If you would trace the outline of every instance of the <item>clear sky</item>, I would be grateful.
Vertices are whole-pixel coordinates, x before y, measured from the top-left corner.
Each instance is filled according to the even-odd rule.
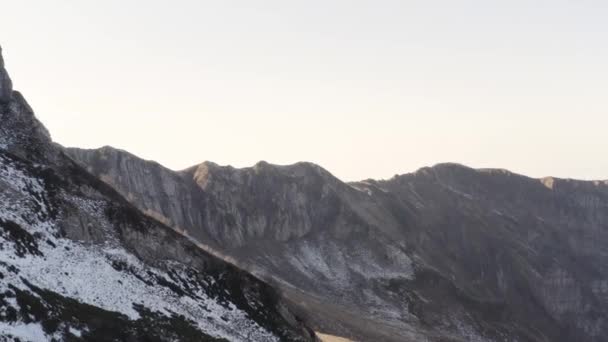
[[[304,160],[318,163],[342,179],[386,178],[440,162],[458,162],[477,167],[500,167],[534,176],[555,176],[594,179],[608,179],[608,1],[578,0],[440,1],[346,0],[268,1],[258,0],[186,1],[72,0],[16,1],[0,0],[0,43],[16,89],[21,90],[57,141],[67,146],[94,147],[111,144],[178,170],[205,160],[245,167],[261,160],[281,164]]]

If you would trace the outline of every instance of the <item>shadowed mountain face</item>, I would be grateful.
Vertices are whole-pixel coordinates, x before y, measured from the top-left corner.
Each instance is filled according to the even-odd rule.
[[[88,173],[65,154],[63,148],[52,143],[50,136],[19,93],[14,92],[0,56],[0,341],[312,341],[316,338],[301,324],[271,287],[249,274],[203,251],[188,239],[161,223],[141,213],[113,189]]]
[[[367,341],[604,341],[608,339],[608,183],[553,179],[533,179],[501,170],[477,170],[454,164],[443,164],[383,181],[371,180],[346,184],[316,165],[303,163],[287,166],[276,166],[262,162],[250,168],[236,169],[207,162],[180,172],[171,171],[153,162],[142,160],[124,151],[107,147],[97,150],[70,149],[68,153],[91,172],[120,192],[143,211],[204,244],[210,249],[280,286],[286,298],[320,331]]]

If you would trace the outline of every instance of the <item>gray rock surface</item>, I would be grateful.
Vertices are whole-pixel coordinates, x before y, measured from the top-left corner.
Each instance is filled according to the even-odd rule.
[[[455,164],[442,164],[383,181],[342,182],[318,166],[308,163],[277,166],[262,162],[250,168],[240,169],[219,166],[209,162],[178,172],[166,169],[156,163],[142,160],[126,152],[107,147],[100,150],[69,149],[69,154],[123,194],[142,210],[151,213],[253,272],[272,281],[283,290],[286,297],[322,331],[366,341],[494,341],[605,341],[608,337],[608,183],[549,178],[534,179],[501,170],[477,170]]]
[[[2,55],[2,51],[0,46],[0,104],[9,102],[11,98],[12,92],[12,82],[8,74],[5,69],[4,62]]]

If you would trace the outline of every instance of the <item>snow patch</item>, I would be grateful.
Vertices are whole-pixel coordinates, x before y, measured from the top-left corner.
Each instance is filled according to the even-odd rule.
[[[28,324],[18,323],[8,324],[4,322],[0,322],[0,331],[4,337],[10,337],[22,339],[26,341],[33,342],[45,342],[49,341],[49,337],[45,333],[40,324],[32,323]]]

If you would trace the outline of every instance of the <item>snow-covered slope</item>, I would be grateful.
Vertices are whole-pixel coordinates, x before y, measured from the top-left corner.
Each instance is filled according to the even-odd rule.
[[[144,341],[302,341],[315,340],[313,336],[286,308],[270,287],[252,276],[202,251],[185,238],[158,222],[140,213],[114,191],[88,174],[52,143],[44,127],[37,121],[28,105],[18,93],[12,92],[9,98],[0,99],[0,341]],[[4,67],[0,64],[0,74],[8,80]]]

